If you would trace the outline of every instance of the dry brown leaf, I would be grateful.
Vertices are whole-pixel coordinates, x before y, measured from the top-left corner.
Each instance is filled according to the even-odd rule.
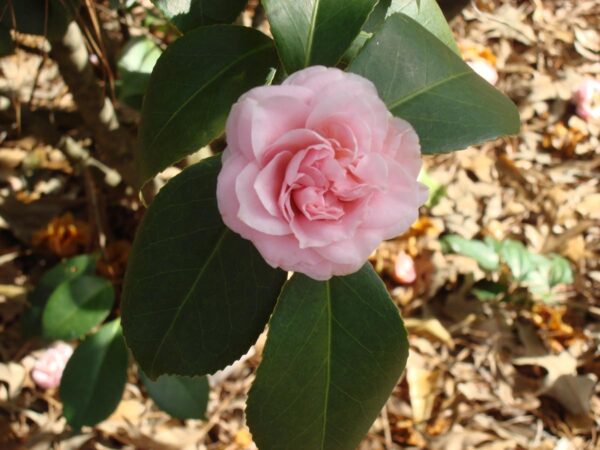
[[[543,367],[547,372],[540,389],[538,395],[545,394],[551,396],[561,403],[567,410],[574,414],[584,414],[588,412],[590,406],[589,402],[597,380],[594,375],[585,375],[581,376],[577,374],[577,361],[569,352],[565,351],[557,355],[550,355],[531,357],[523,357],[514,359],[512,364],[519,365],[530,365]]]
[[[438,369],[427,368],[422,356],[415,352],[410,352],[409,358],[407,363],[406,378],[409,388],[409,394],[412,410],[413,419],[415,423],[421,423],[430,419],[438,392],[441,373]]]
[[[60,216],[55,218],[43,228],[37,231],[32,238],[32,242],[34,246],[42,246],[59,256],[64,257],[72,256],[84,251],[89,247],[91,239],[91,233],[90,226],[81,220],[75,219],[72,213],[68,212]]]
[[[564,406],[571,413],[577,415],[584,415],[589,413],[590,407],[590,399],[593,394],[598,379],[592,374],[584,375],[560,375],[544,393],[554,398]]]
[[[440,341],[452,349],[454,348],[454,342],[449,332],[437,318],[422,319],[410,318],[405,318],[404,323],[409,333],[424,334],[432,337]]]
[[[26,370],[22,365],[15,362],[10,362],[6,363],[0,363],[0,401],[6,401],[13,400],[20,392],[26,378]]]

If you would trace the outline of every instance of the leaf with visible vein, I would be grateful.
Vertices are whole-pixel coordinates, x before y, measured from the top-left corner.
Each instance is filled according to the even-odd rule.
[[[287,72],[290,73],[312,65],[320,65],[332,66],[336,65],[344,53],[351,45],[376,4],[378,0],[263,0],[264,4],[282,63]]]
[[[159,193],[146,213],[135,239],[126,275],[123,293],[123,327],[127,343],[146,374],[153,378],[165,373],[183,375],[203,375],[223,368],[242,356],[255,341],[264,328],[286,276],[285,272],[274,269],[267,265],[252,244],[228,229],[223,223],[217,206],[216,193],[217,176],[221,167],[220,157],[213,157],[187,168],[167,184]]]
[[[263,358],[248,398],[247,420],[255,441],[261,450],[334,450],[355,448],[369,428],[386,401],[405,366],[408,350],[406,333],[397,309],[391,301],[384,285],[370,265],[366,264],[359,272],[345,277],[335,277],[326,282],[317,281],[296,273],[285,286],[269,324],[269,332]]]
[[[159,59],[152,73],[144,101],[140,131],[140,146],[136,160],[142,183],[146,181],[165,168],[206,145],[223,133],[227,117],[232,105],[243,93],[256,86],[264,84],[272,68],[278,65],[277,57],[273,41],[259,31],[244,27],[225,25],[215,25],[196,29],[188,33],[169,46]]]
[[[348,69],[371,80],[392,113],[410,122],[418,132],[423,153],[439,153],[460,149],[505,135],[517,133],[520,125],[518,110],[510,99],[480,77],[457,55],[439,40],[411,18],[399,13],[388,18],[381,29],[370,39]]]

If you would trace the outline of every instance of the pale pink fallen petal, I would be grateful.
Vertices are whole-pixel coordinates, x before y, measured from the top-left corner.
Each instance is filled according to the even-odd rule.
[[[393,273],[395,280],[402,284],[409,284],[413,283],[416,279],[416,271],[414,261],[412,257],[403,251],[400,251],[396,256],[394,264],[394,271]]]
[[[57,388],[60,384],[61,378],[64,370],[73,352],[72,347],[67,343],[59,341],[54,344],[43,352],[36,361],[32,370],[31,376],[36,385],[44,389]]]

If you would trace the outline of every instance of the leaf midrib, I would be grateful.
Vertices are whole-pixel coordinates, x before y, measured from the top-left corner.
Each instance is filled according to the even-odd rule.
[[[407,102],[420,95],[436,88],[456,79],[472,74],[472,71],[465,71],[453,75],[447,78],[444,78],[436,82],[432,83],[414,91],[403,97],[393,102],[389,103],[385,102],[389,110],[393,110],[404,103]]]
[[[311,17],[309,25],[309,32],[306,45],[305,52],[305,58],[304,65],[305,67],[309,66],[312,55],[312,50],[316,25],[316,20],[320,4],[320,0],[315,0],[312,12],[311,13]]]
[[[206,259],[204,263],[182,302],[180,304],[166,332],[164,333],[160,343],[157,348],[150,366],[149,374],[155,375],[154,370],[155,364],[157,359],[160,354],[165,343],[180,315],[184,307],[190,299],[192,294],[200,280],[203,276],[206,269],[217,254],[222,242],[227,235],[229,230],[228,228],[224,226],[220,236],[216,243],[214,248],[211,253]]]
[[[179,113],[202,92],[218,79],[230,69],[245,59],[270,47],[272,45],[271,42],[258,47],[242,55],[226,65],[213,76],[198,88],[193,94],[189,96],[187,100],[181,104],[167,120],[155,135],[152,141],[148,146],[149,151],[153,148],[159,138],[165,130]]]
[[[327,353],[326,357],[327,369],[324,404],[324,409],[321,440],[321,450],[325,449],[325,444],[327,425],[327,418],[329,403],[329,396],[331,380],[331,355],[332,333],[332,324],[333,320],[332,311],[331,298],[330,281],[326,282],[327,318],[328,331],[327,342]]]
[[[88,304],[94,300],[94,298],[107,288],[107,285],[103,286],[99,286],[99,288],[95,290],[94,294],[89,296],[87,301],[77,305],[73,308],[71,312],[64,316],[63,315],[63,319],[56,324],[54,330],[59,330],[63,327],[65,323],[67,323],[71,320],[73,316],[77,315],[78,311],[84,306]]]

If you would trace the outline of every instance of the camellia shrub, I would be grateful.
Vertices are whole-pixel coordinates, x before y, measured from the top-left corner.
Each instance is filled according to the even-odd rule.
[[[248,397],[247,422],[259,450],[355,449],[381,409],[403,371],[408,353],[407,337],[400,314],[367,258],[380,242],[403,233],[418,216],[418,209],[427,199],[427,189],[417,181],[423,155],[452,151],[519,131],[519,114],[510,100],[472,70],[461,58],[447,23],[434,0],[395,0],[378,5],[377,0],[263,0],[273,38],[253,28],[222,24],[235,18],[246,2],[234,0],[176,2],[155,1],[183,34],[163,52],[153,69],[144,100],[137,163],[142,182],[226,133],[226,151],[186,168],[161,190],[148,208],[135,240],[123,290],[122,324],[125,340],[144,373],[152,380],[162,375],[201,376],[222,369],[245,354],[268,324],[268,336],[261,364]]]

